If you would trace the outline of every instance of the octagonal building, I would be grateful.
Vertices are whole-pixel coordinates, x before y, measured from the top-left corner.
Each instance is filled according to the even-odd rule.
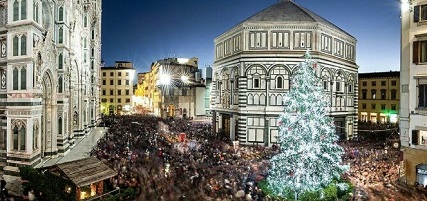
[[[288,92],[293,73],[298,65],[305,60],[303,56],[306,50],[310,49],[313,61],[317,63],[317,74],[323,79],[324,92],[330,101],[329,114],[335,121],[337,133],[341,139],[350,139],[357,136],[357,81],[358,67],[355,62],[356,44],[355,38],[327,20],[289,0],[282,0],[277,3],[255,14],[219,36],[214,40],[215,46],[215,56],[211,97],[211,109],[213,117],[213,131],[226,133],[233,140],[238,140],[242,144],[255,144],[269,146],[275,143],[278,132],[278,117],[284,111],[283,96]]]

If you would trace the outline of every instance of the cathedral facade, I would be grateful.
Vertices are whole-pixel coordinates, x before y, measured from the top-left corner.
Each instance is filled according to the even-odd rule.
[[[70,148],[74,146],[75,139],[86,135],[96,123],[99,118],[99,74],[101,63],[101,0],[2,0],[0,7],[0,43],[1,47],[0,64],[1,83],[0,88],[0,111],[1,121],[0,144],[0,164],[5,174],[16,174],[18,166],[26,165],[35,166],[39,164],[43,158],[66,154]]]
[[[211,109],[213,117],[214,132],[222,132],[243,144],[256,144],[269,146],[275,143],[278,132],[278,117],[284,111],[283,97],[289,90],[292,77],[299,64],[304,61],[303,55],[308,48],[316,65],[316,74],[322,78],[325,96],[330,100],[329,115],[334,118],[338,134],[343,139],[349,139],[357,136],[357,81],[358,67],[355,62],[356,50],[356,39],[352,36],[325,19],[289,0],[283,0],[255,14],[236,26],[227,31],[215,39],[215,55],[211,99]]]

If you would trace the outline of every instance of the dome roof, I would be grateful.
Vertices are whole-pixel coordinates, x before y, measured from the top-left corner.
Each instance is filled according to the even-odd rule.
[[[246,19],[243,23],[252,22],[273,22],[308,23],[320,23],[324,25],[333,29],[341,31],[349,35],[349,34],[344,31],[340,28],[323,18],[309,10],[303,7],[298,5],[290,0],[281,0],[281,1],[261,11]]]

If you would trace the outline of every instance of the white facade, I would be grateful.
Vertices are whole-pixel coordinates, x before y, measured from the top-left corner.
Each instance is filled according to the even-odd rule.
[[[211,107],[214,125],[214,132],[225,132],[232,140],[236,139],[245,144],[258,144],[269,146],[275,142],[278,134],[278,118],[284,108],[282,97],[289,90],[293,72],[302,61],[306,49],[311,49],[312,57],[317,64],[317,72],[324,81],[325,93],[331,101],[330,114],[334,118],[337,125],[337,132],[343,138],[352,138],[357,135],[357,79],[358,67],[355,62],[355,51],[356,39],[339,28],[308,10],[301,7],[290,1],[282,1],[254,15],[226,32],[215,39],[215,60],[213,70],[213,77],[211,99]]]
[[[16,165],[38,165],[43,157],[55,157],[60,154],[66,154],[73,144],[76,137],[83,136],[95,125],[99,115],[99,78],[101,35],[101,0],[9,0],[4,2],[4,7],[0,7],[0,40],[2,52],[0,56],[0,71],[1,77],[0,96],[1,134],[0,138],[1,150],[1,161],[9,165],[3,169],[6,174],[14,174],[17,170]]]
[[[424,88],[427,86],[427,1],[418,1],[412,1],[412,6],[409,8],[402,8],[401,20],[402,24],[402,38],[401,45],[402,49],[401,62],[401,84],[402,88],[401,93],[401,104],[400,121],[402,145],[406,146],[422,148],[427,150],[427,147],[422,146],[414,146],[416,140],[412,138],[412,133],[414,130],[427,131],[427,103],[426,96],[427,89]]]
[[[427,185],[427,92],[427,0],[414,0],[412,1],[402,1],[401,20],[401,79],[400,120],[400,128],[401,144],[404,155],[405,176],[408,183],[413,184],[413,182],[417,182],[423,185]]]

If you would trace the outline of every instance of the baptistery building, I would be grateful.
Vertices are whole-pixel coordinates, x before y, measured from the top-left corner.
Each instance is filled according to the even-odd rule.
[[[284,111],[283,97],[289,90],[293,74],[300,63],[304,61],[304,54],[308,48],[316,65],[316,71],[323,81],[325,95],[330,100],[329,115],[334,118],[338,135],[343,139],[350,139],[357,136],[357,81],[358,67],[355,62],[356,50],[356,39],[345,31],[323,18],[290,0],[282,0],[277,3],[255,14],[214,39],[215,47],[215,52],[211,98],[211,110],[213,117],[214,132],[222,132],[243,144],[255,144],[269,146],[275,143],[278,132],[278,117]]]
[[[35,166],[41,163],[44,158],[66,154],[73,145],[76,138],[85,136],[95,124],[99,114],[99,84],[101,20],[101,0],[2,0],[0,4],[0,43],[1,47],[0,62],[0,73],[1,77],[0,92],[0,115],[1,119],[0,144],[0,167],[5,174],[16,175],[18,171],[18,166],[28,165]]]

